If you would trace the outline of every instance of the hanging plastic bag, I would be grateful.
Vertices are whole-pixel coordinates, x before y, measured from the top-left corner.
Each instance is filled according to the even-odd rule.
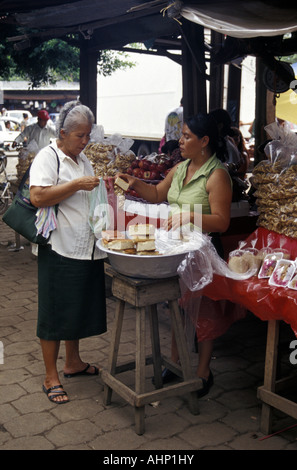
[[[109,206],[110,220],[109,227],[107,227],[111,230],[116,230],[117,228],[118,208],[118,197],[115,193],[114,189],[113,178],[107,178],[108,183],[107,196]]]
[[[91,191],[90,196],[89,224],[96,238],[100,239],[102,230],[105,230],[109,228],[111,220],[110,217],[110,209],[108,200],[108,196],[104,180],[101,177],[100,180],[99,185]]]
[[[212,282],[213,276],[213,271],[210,259],[204,251],[200,250],[199,252],[193,251],[188,253],[185,258],[180,264],[177,271],[180,277],[185,284],[191,291],[195,291],[200,290],[208,284]]]

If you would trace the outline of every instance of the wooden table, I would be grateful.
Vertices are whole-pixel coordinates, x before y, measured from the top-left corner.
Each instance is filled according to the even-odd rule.
[[[276,381],[276,376],[278,360],[279,333],[281,320],[269,320],[268,322],[265,365],[264,382],[263,386],[259,387],[257,395],[262,402],[261,425],[261,431],[265,434],[270,434],[272,430],[272,426],[273,408],[277,409],[297,420],[297,403],[284,397],[280,393],[290,387],[296,387],[297,377],[295,373],[277,380]]]
[[[113,390],[134,407],[135,415],[135,429],[137,434],[143,434],[145,430],[145,405],[154,402],[174,396],[179,395],[189,394],[189,404],[192,414],[199,414],[197,390],[202,388],[202,380],[193,374],[186,342],[178,301],[180,294],[178,276],[162,279],[138,279],[122,275],[116,272],[111,266],[105,263],[105,273],[112,277],[112,292],[117,300],[107,369],[103,369],[102,374],[104,385],[104,404],[110,404]],[[157,308],[157,304],[168,301],[172,327],[175,337],[180,359],[180,367],[161,354]],[[126,302],[135,306],[136,338],[135,361],[117,366],[117,361]],[[162,371],[162,364],[184,379],[180,382],[163,387],[161,375]],[[145,391],[145,365],[153,363],[155,384],[156,389],[151,391]],[[118,376],[122,372],[135,369],[135,390],[124,384]],[[146,314],[149,318],[152,352],[152,357],[146,357],[145,346],[145,334]]]

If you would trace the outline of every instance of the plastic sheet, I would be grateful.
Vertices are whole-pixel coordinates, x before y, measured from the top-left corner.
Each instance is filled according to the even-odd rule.
[[[190,251],[178,267],[178,272],[180,279],[181,297],[180,304],[185,313],[185,332],[188,343],[192,345],[195,332],[199,342],[207,340],[212,340],[220,336],[226,332],[232,323],[246,316],[246,309],[225,300],[208,298],[203,295],[203,291],[206,286],[213,285],[214,276],[219,275],[226,279],[232,279],[238,282],[244,279],[250,278],[256,272],[256,268],[252,268],[245,273],[237,273],[231,270],[226,262],[219,257],[211,241],[210,237],[200,234],[203,240],[200,250]]]
[[[193,292],[194,297],[204,295],[213,300],[228,300],[238,304],[246,308],[252,312],[262,320],[283,320],[290,325],[296,337],[297,335],[297,291],[292,289],[268,285],[268,279],[262,279],[255,276],[249,279],[239,281],[219,275],[214,273],[212,282],[199,291]],[[268,230],[264,228],[260,227],[246,239],[248,245],[254,242],[257,249],[260,249],[269,245],[273,249],[282,247],[291,253],[291,259],[297,258],[297,240]]]
[[[204,290],[192,292],[180,281],[182,296],[179,304],[185,313],[185,332],[188,343],[193,344],[194,333],[199,342],[207,340],[213,340],[224,334],[234,322],[244,318],[246,315],[246,308],[239,304],[234,303],[231,301],[218,298],[216,299],[204,295]],[[214,280],[220,277],[218,275],[214,275]],[[212,287],[212,284],[207,285]]]
[[[181,279],[190,291],[196,291],[201,289],[208,284],[212,282],[213,274],[218,274],[225,277],[237,280],[244,280],[249,278],[256,274],[257,270],[256,266],[250,267],[247,271],[242,273],[236,272],[229,268],[228,264],[218,255],[211,241],[210,237],[204,234],[199,234],[202,241],[200,248],[193,251],[189,248],[193,245],[194,238],[187,244],[189,252],[181,263],[178,268],[178,273]]]
[[[268,10],[265,2],[239,2],[235,3],[226,1],[222,2],[201,2],[173,1],[167,15],[176,19],[180,15],[190,21],[201,25],[205,28],[213,30],[225,35],[238,38],[250,38],[262,36],[273,36],[282,35],[296,30],[296,16],[288,9],[288,16],[285,15],[285,9],[280,6],[270,5]]]

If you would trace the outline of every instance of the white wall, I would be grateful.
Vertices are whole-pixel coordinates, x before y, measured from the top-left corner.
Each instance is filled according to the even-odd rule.
[[[178,106],[182,95],[182,71],[180,66],[170,59],[158,56],[131,53],[129,56],[131,61],[137,63],[135,67],[122,71],[118,70],[109,77],[97,76],[97,123],[103,125],[106,134],[119,133],[126,136],[161,139],[164,133],[164,126],[165,118],[168,112]],[[254,120],[255,112],[255,57],[249,56],[242,62],[242,82],[240,120],[247,125],[240,127],[245,136],[249,137],[248,124]]]
[[[179,105],[182,94],[182,72],[181,67],[169,58],[135,53],[129,53],[130,61],[137,63],[135,67],[122,71],[118,70],[109,77],[97,76],[97,123],[103,125],[106,134],[119,133],[126,136],[156,138],[161,139],[164,133],[164,124],[167,113]]]

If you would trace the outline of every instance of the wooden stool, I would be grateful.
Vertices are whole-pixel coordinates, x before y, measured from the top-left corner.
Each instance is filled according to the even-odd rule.
[[[107,370],[103,369],[102,374],[104,385],[104,405],[111,404],[112,389],[134,407],[135,413],[135,429],[137,434],[143,434],[145,429],[144,421],[145,413],[145,405],[169,397],[189,393],[189,403],[190,411],[194,414],[199,414],[198,399],[195,391],[202,388],[202,383],[201,379],[193,375],[180,312],[177,300],[180,296],[178,277],[159,279],[137,279],[124,276],[118,273],[109,265],[105,263],[105,272],[112,277],[112,293],[118,299],[117,301]],[[135,313],[136,317],[136,342],[135,361],[116,367],[125,306],[126,302],[136,307]],[[181,366],[161,356],[157,307],[157,303],[168,301],[171,320],[179,355]],[[162,388],[162,364],[183,378],[182,382]],[[155,383],[156,390],[145,392],[145,364],[153,363]],[[135,369],[135,391],[115,377],[116,373]],[[146,311],[149,315],[152,350],[152,358],[146,357],[145,352],[145,322]]]

